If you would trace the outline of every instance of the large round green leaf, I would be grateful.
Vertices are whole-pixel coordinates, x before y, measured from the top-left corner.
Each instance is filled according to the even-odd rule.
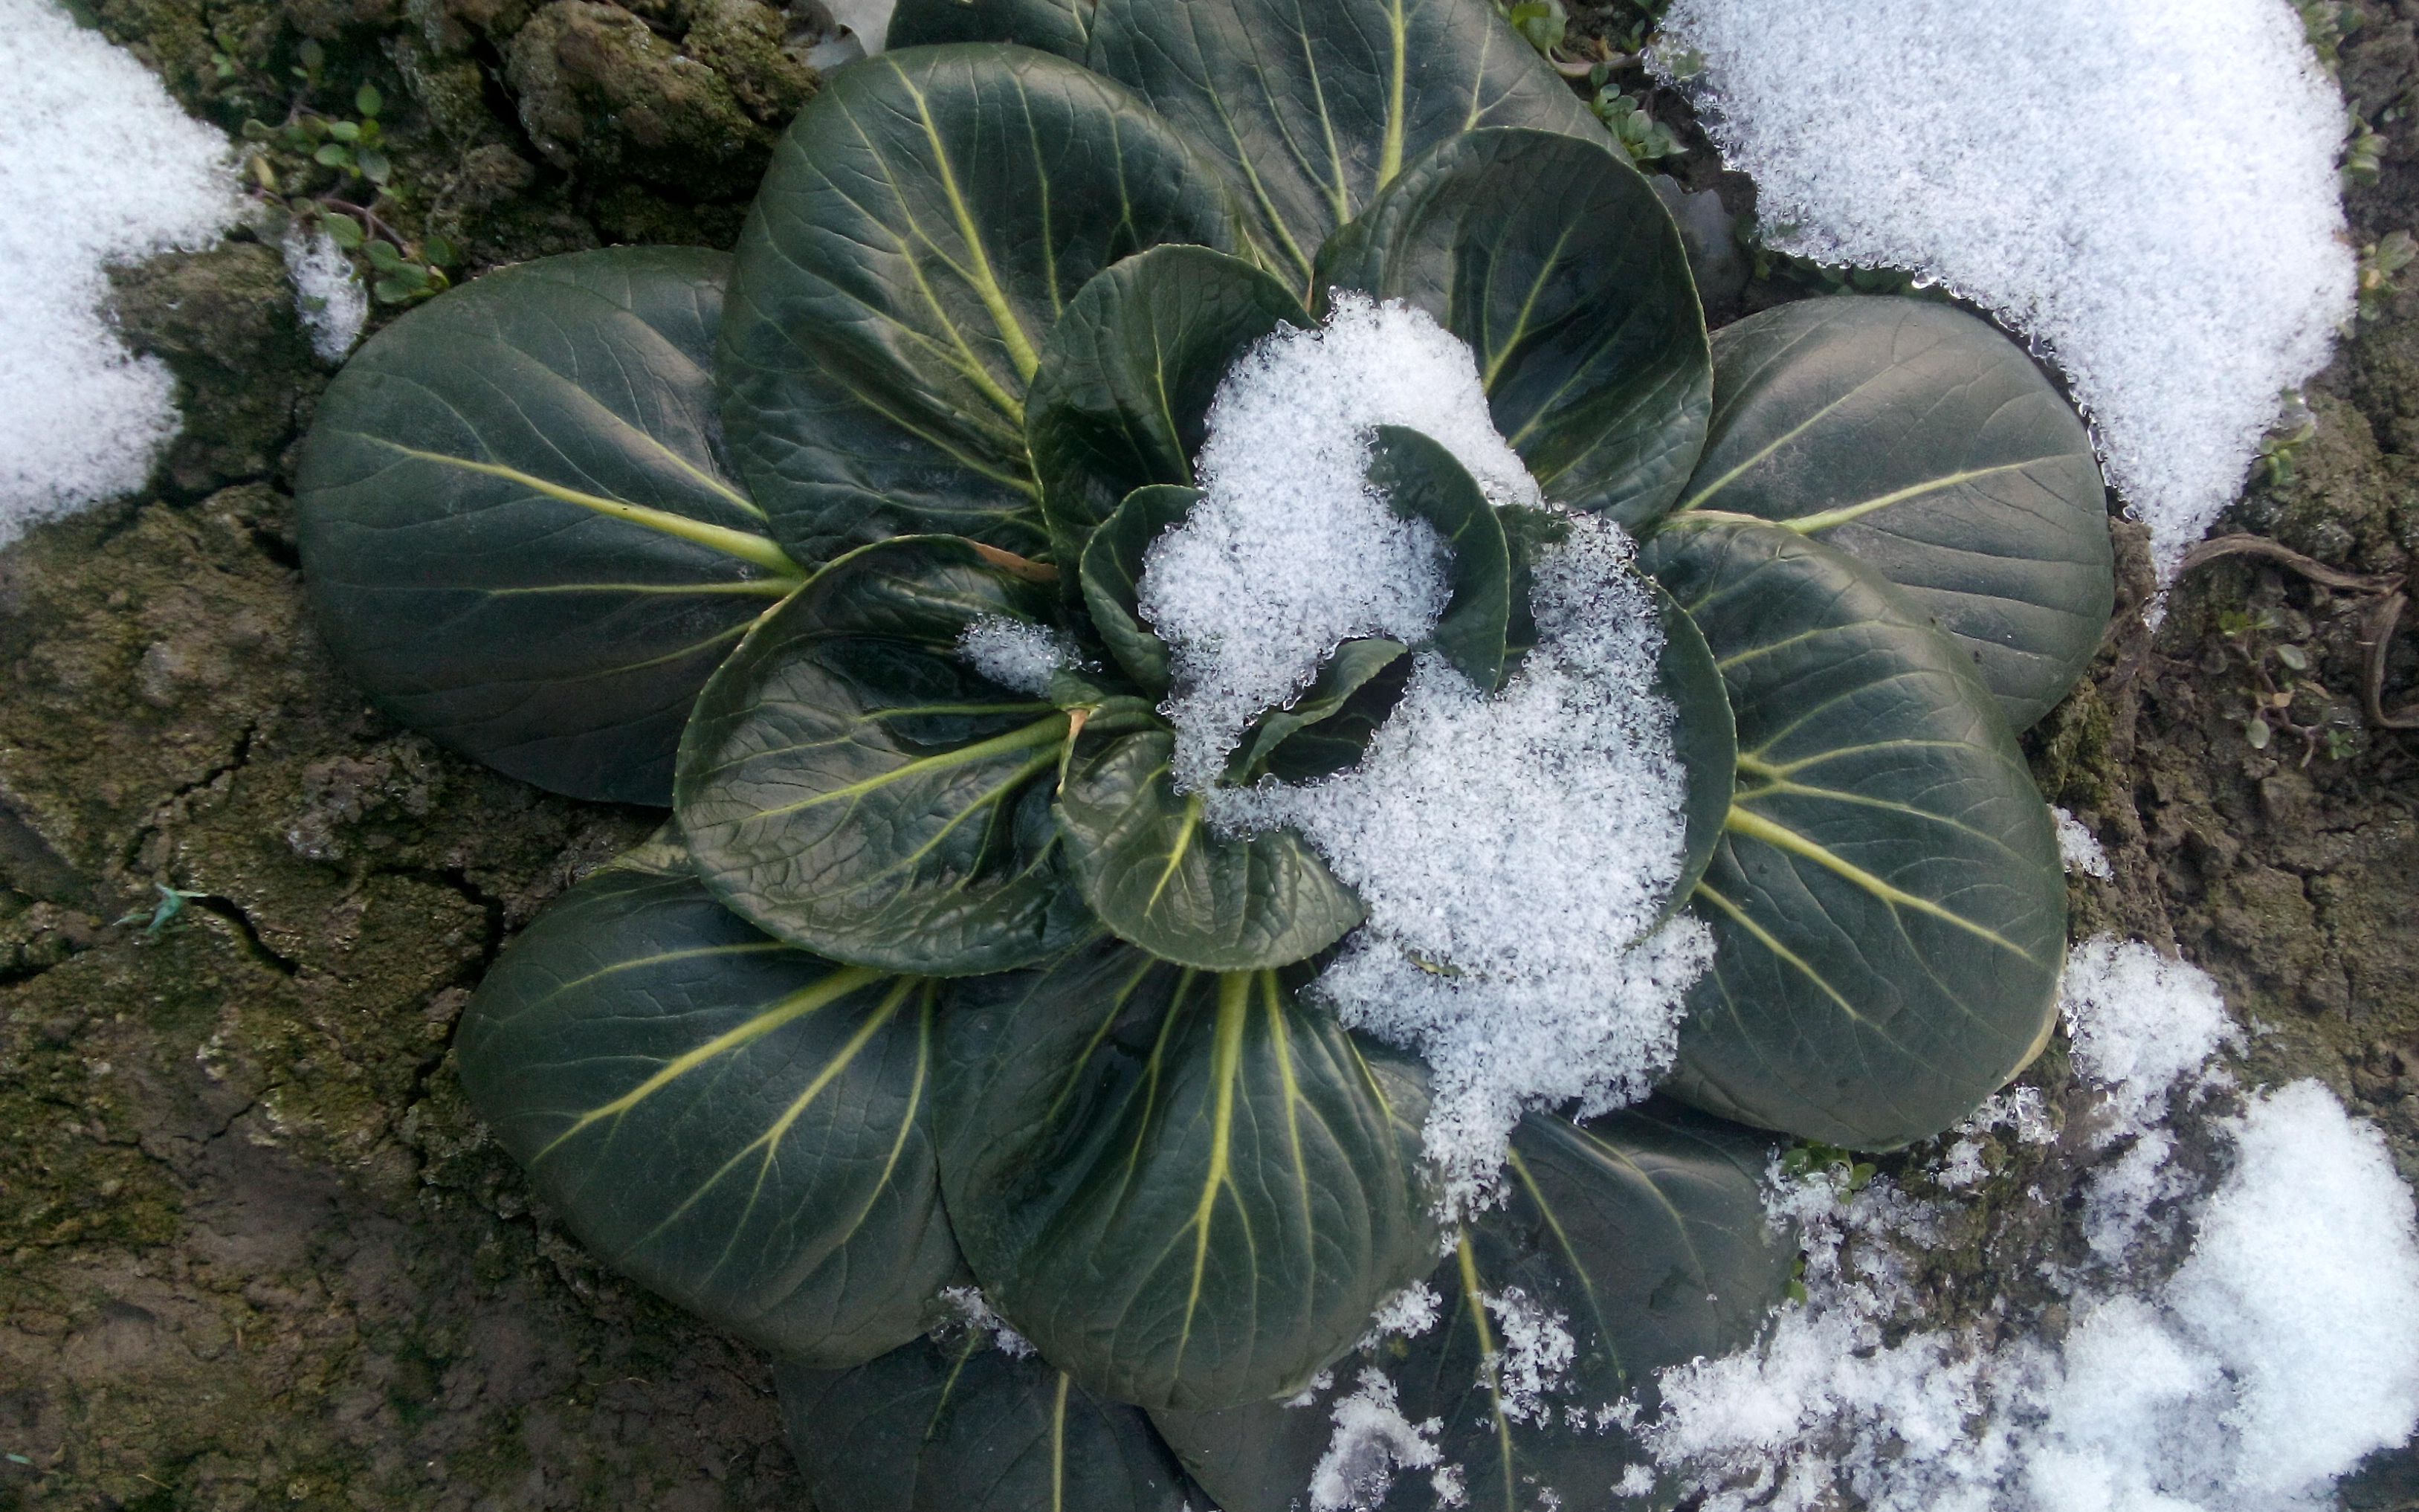
[[[1412,162],[1441,141],[1480,127],[1523,126],[1603,141],[1604,130],[1575,94],[1485,0],[1102,0],[1094,22],[1090,67],[1134,88],[1222,162],[1231,178],[1266,267],[1306,296],[1319,248],[1337,227],[1355,217]]]
[[[1703,445],[1713,381],[1707,338],[1680,233],[1647,181],[1607,142],[1526,130],[1495,130],[1456,136],[1412,164],[1319,255],[1320,281],[1421,306],[1473,348],[1497,429],[1510,441],[1550,501],[1608,515],[1632,529],[1658,516],[1679,495]]]
[[[1535,1115],[1514,1133],[1506,1205],[1475,1217],[1429,1283],[1442,1304],[1436,1326],[1418,1336],[1376,1341],[1336,1367],[1336,1392],[1298,1407],[1268,1402],[1219,1412],[1153,1412],[1154,1421],[1225,1512],[1285,1512],[1300,1504],[1330,1440],[1333,1399],[1354,1390],[1363,1368],[1380,1369],[1397,1389],[1400,1412],[1414,1424],[1436,1418],[1441,1461],[1456,1469],[1470,1506],[1512,1509],[1555,1504],[1588,1508],[1656,1504],[1610,1493],[1629,1465],[1652,1462],[1631,1435],[1600,1413],[1627,1397],[1652,1416],[1657,1370],[1745,1346],[1786,1290],[1795,1252],[1767,1231],[1760,1191],[1768,1141],[1734,1126],[1657,1103],[1578,1125]],[[1529,1363],[1506,1347],[1505,1319],[1556,1319],[1572,1350],[1552,1388],[1528,1396],[1505,1379]],[[1382,1507],[1409,1512],[1435,1504],[1425,1474],[1401,1474]]]
[[[943,1340],[920,1339],[855,1370],[826,1371],[781,1361],[775,1369],[790,1441],[817,1512],[1185,1512],[1195,1505],[1180,1468],[1140,1410],[1102,1399],[1037,1357],[1009,1354],[978,1332]]]
[[[1050,1358],[1101,1396],[1154,1407],[1221,1407],[1296,1389],[1354,1341],[1376,1302],[1432,1268],[1436,1232],[1419,1173],[1416,1113],[1404,1117],[1399,1076],[1270,972],[1219,976],[1192,972],[1109,943],[1043,971],[962,983],[944,1019],[939,1115],[945,1190],[953,1224],[994,1305]]]
[[[1003,969],[1044,958],[1089,925],[1059,869],[1049,802],[1071,720],[1045,699],[1003,688],[983,678],[956,650],[965,627],[987,615],[1046,623],[1058,599],[1045,571],[957,537],[906,537],[863,548],[835,563],[759,625],[703,691],[681,751],[676,813],[703,879],[726,904],[769,933],[849,963],[940,975]]]
[[[717,453],[709,363],[729,261],[718,253],[627,248],[547,258],[484,277],[414,310],[372,339],[330,385],[302,455],[297,493],[301,555],[323,633],[347,671],[393,717],[513,776],[577,797],[653,804],[669,802],[673,750],[694,695],[752,622],[803,576],[768,537],[763,516],[731,481]]]
[[[828,1365],[856,1365],[913,1338],[931,1322],[937,1290],[965,1274],[940,1205],[930,1124],[936,985],[828,963],[767,938],[718,905],[691,875],[614,870],[582,883],[548,909],[503,953],[465,1012],[456,1047],[465,1089],[500,1140],[528,1169],[537,1192],[599,1257],[716,1324],[778,1351]]]
[[[1097,0],[899,0],[888,23],[885,45],[893,51],[917,46],[963,42],[1012,43],[1049,52],[1081,64],[1086,57]]]
[[[1117,260],[1161,242],[1238,246],[1236,213],[1215,169],[1148,109],[1111,83],[1047,53],[969,44],[886,54],[836,72],[782,138],[742,236],[717,358],[729,444],[781,541],[813,559],[887,534],[950,532],[1032,555],[1047,544],[1025,438],[1025,399],[1048,332],[1086,282]]]
[[[1206,438],[1206,417],[1217,388],[1239,356],[1283,324],[1308,328],[1312,319],[1287,288],[1248,262],[1200,247],[1160,247],[1119,262],[1085,285],[1044,343],[1027,403],[1027,438],[1060,561],[1068,561],[1133,490],[1150,485],[1188,486],[1195,482],[1192,460]]]
[[[1241,836],[1221,835],[1210,825],[1202,795],[1177,793],[1173,777],[1174,734],[1163,727],[1081,736],[1060,791],[1056,810],[1071,868],[1092,912],[1117,934],[1163,959],[1205,971],[1243,971],[1300,962],[1333,944],[1363,919],[1363,907],[1308,843],[1289,828]]]
[[[1904,299],[1841,297],[1799,301],[1749,316],[1715,333],[1715,401],[1710,435],[1682,508],[1765,517],[1854,555],[1893,581],[1933,622],[1960,641],[2018,730],[2030,726],[2074,687],[2098,646],[2114,603],[2113,554],[2103,480],[2083,422],[2022,349],[1982,321],[1941,304]]]
[[[1971,671],[1968,658],[1867,565],[1777,525],[1676,516],[1646,545],[1641,559],[1695,619],[1723,670],[1737,724],[1738,784],[1724,834],[1692,904],[1717,935],[1715,961],[1689,998],[1672,1089],[1711,1112],[1850,1148],[1888,1149],[1934,1134],[1966,1115],[2027,1060],[2050,1024],[2064,950],[2065,890],[2049,814],[1996,702]]]

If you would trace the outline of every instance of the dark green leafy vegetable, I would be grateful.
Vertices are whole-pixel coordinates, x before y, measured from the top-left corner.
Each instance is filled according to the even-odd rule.
[[[2113,553],[2102,478],[2084,424],[2019,347],[1972,316],[1922,301],[1846,297],[1805,301],[1751,316],[1717,334],[1715,407],[1708,442],[1682,508],[1769,518],[1857,557],[1894,582],[1914,606],[1963,644],[2017,730],[2028,727],[2073,688],[2099,645],[2114,602]]]
[[[749,625],[803,579],[719,459],[708,366],[729,260],[715,253],[627,248],[553,258],[487,277],[407,316],[371,340],[329,388],[303,455],[297,492],[306,578],[330,643],[352,675],[395,717],[518,778],[579,797],[658,805],[669,801],[673,750],[695,694]]]
[[[1210,825],[1200,794],[1178,794],[1173,779],[1174,735],[1163,727],[1082,736],[1058,798],[1057,812],[1070,865],[1092,911],[1116,933],[1166,960],[1207,971],[1242,971],[1300,962],[1334,942],[1363,918],[1361,905],[1302,838],[1287,829],[1243,837],[1222,836]]]
[[[931,1321],[937,1290],[964,1273],[940,1204],[930,1124],[936,985],[831,964],[767,938],[721,908],[689,874],[613,870],[579,885],[513,944],[480,987],[458,1033],[465,1088],[500,1140],[529,1170],[537,1191],[607,1262],[717,1324],[793,1357],[830,1365],[856,1365],[917,1336]]]
[[[1436,1233],[1416,1167],[1417,1135],[1394,1108],[1401,1089],[1328,1014],[1303,1006],[1272,971],[1220,976],[1185,970],[1115,943],[1091,949],[1049,970],[963,983],[946,1016],[938,1115],[945,1191],[960,1241],[993,1304],[1051,1360],[1098,1394],[1151,1407],[1221,1407],[1297,1389],[1359,1335],[1374,1304],[1432,1267]]]
[[[1423,307],[1473,348],[1494,421],[1551,501],[1606,515],[1632,528],[1653,520],[1679,495],[1703,444],[1713,378],[1707,341],[1680,234],[1645,179],[1600,139],[1525,131],[1478,131],[1452,138],[1412,165],[1319,254],[1320,281]]]
[[[1032,556],[1048,546],[1025,438],[1026,393],[1054,324],[1089,278],[1124,256],[1164,242],[1239,246],[1235,210],[1214,168],[1133,97],[1096,75],[1046,53],[963,45],[886,54],[837,72],[784,135],[742,237],[716,361],[729,442],[779,540],[809,561],[888,534],[951,532]]]
[[[1191,485],[1195,481],[1191,460],[1205,440],[1205,421],[1214,392],[1238,357],[1282,324],[1306,328],[1313,322],[1290,292],[1249,263],[1198,247],[1163,247],[1125,259],[1086,284],[1044,344],[1027,404],[1027,438],[1059,560],[1072,562],[1083,544],[1134,489],[1149,485]]]
[[[1443,1304],[1436,1327],[1413,1338],[1381,1340],[1338,1365],[1336,1396],[1354,1390],[1360,1369],[1377,1367],[1395,1385],[1406,1419],[1438,1421],[1440,1458],[1459,1468],[1471,1506],[1532,1507],[1550,1489],[1568,1506],[1653,1506],[1651,1499],[1604,1499],[1628,1465],[1649,1459],[1630,1435],[1597,1414],[1628,1397],[1652,1413],[1656,1370],[1743,1347],[1784,1294],[1795,1255],[1767,1232],[1760,1191],[1768,1141],[1705,1116],[1653,1103],[1581,1125],[1533,1115],[1515,1132],[1506,1205],[1471,1219],[1429,1283]],[[1224,1512],[1287,1512],[1298,1503],[1330,1441],[1329,1397],[1302,1409],[1268,1401],[1218,1412],[1154,1412],[1154,1421]],[[1506,1379],[1505,1316],[1557,1319],[1574,1346],[1566,1370],[1553,1390],[1527,1399]],[[1401,1477],[1383,1508],[1425,1508],[1435,1500],[1423,1476]]]
[[[1225,167],[1266,267],[1305,294],[1320,246],[1419,157],[1459,133],[1485,127],[1533,127],[1602,142],[1605,134],[1592,113],[1487,5],[1412,0],[1102,0],[1094,22],[1089,67],[1133,88]]]
[[[706,687],[681,752],[676,810],[703,880],[727,905],[772,933],[850,963],[941,975],[1001,969],[1044,958],[1087,924],[1059,870],[1049,796],[1071,727],[1069,716],[1046,700],[999,687],[978,673],[956,651],[965,627],[986,615],[1045,622],[1058,600],[1046,570],[954,537],[908,537],[864,548],[835,563],[760,626]]]
[[[1610,1404],[1653,1405],[1657,1368],[1744,1344],[1788,1276],[1757,1199],[1767,1128],[1854,1149],[1897,1146],[1954,1123],[2036,1052],[2051,1023],[2066,898],[2048,817],[2011,731],[2062,698],[2093,651],[2114,590],[2099,482],[2082,424],[2020,350],[1966,316],[1906,300],[1809,301],[1706,336],[1683,237],[1658,196],[1521,33],[1560,35],[1559,9],[1456,0],[900,0],[886,54],[838,70],[784,137],[734,259],[665,249],[550,257],[444,294],[372,342],[329,391],[301,468],[303,556],[331,643],[384,709],[503,769],[578,795],[674,804],[674,823],[549,910],[491,971],[462,1024],[464,1084],[547,1203],[611,1265],[778,1352],[790,1433],[824,1512],[1291,1512],[1329,1444],[1335,1396],[1381,1370],[1479,1507],[1664,1505],[1610,1491],[1649,1459]],[[1219,782],[1311,782],[1362,764],[1422,666],[1449,665],[1487,694],[1585,650],[1540,632],[1615,601],[1585,591],[1533,606],[1548,551],[1595,511],[1641,538],[1685,789],[1686,855],[1672,898],[1715,933],[1718,954],[1689,995],[1671,1091],[1705,1112],[1653,1103],[1579,1126],[1535,1111],[1513,1134],[1503,1202],[1441,1233],[1425,1066],[1360,1041],[1305,991],[1364,909],[1292,829],[1222,835],[1171,777],[1179,668],[1138,607],[1152,546],[1189,516],[1216,393],[1256,344],[1366,295],[1423,309],[1470,347],[1491,418],[1541,488],[1546,507],[1495,500],[1436,436],[1378,427],[1367,494],[1437,532],[1445,594],[1432,630],[1329,644],[1311,687],[1247,722]],[[1415,1337],[1366,1338],[1373,1307],[1425,1276],[1444,1316]],[[1480,846],[1512,840],[1471,784],[1437,798]],[[1516,1344],[1567,1332],[1573,1354],[1532,1393]],[[1404,1475],[1383,1504],[1425,1509],[1451,1488]],[[1335,1370],[1317,1406],[1276,1406]]]
[[[1737,722],[1739,784],[1723,838],[1694,898],[1718,940],[1714,964],[1690,996],[1672,1090],[1712,1112],[1851,1149],[1890,1149],[1936,1133],[1962,1118],[2030,1059],[2051,1025],[2065,938],[2065,888],[2050,817],[2002,714],[1952,643],[1918,618],[1872,568],[1779,526],[1681,516],[1648,543],[1642,560],[1696,620],[1722,668]]]
[[[956,1337],[918,1340],[855,1370],[826,1371],[783,1363],[776,1371],[787,1428],[818,1512],[1180,1512],[1199,1505],[1173,1457],[1139,1410],[1102,1399],[1039,1358],[1010,1356],[979,1334],[961,1331]]]

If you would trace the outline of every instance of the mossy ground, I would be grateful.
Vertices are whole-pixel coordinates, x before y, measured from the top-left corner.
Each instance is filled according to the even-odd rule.
[[[455,1016],[501,943],[578,871],[644,834],[651,816],[547,799],[379,720],[331,666],[307,618],[291,539],[290,454],[321,385],[272,250],[240,236],[217,252],[149,264],[120,278],[121,323],[183,378],[187,429],[146,497],[39,531],[0,556],[0,1508],[804,1508],[761,1360],[602,1273],[547,1219],[465,1108],[446,1056]],[[2072,884],[2077,933],[2114,930],[2182,948],[2256,1024],[2255,1077],[2320,1076],[2389,1133],[2406,1177],[2419,1178],[2419,734],[2372,729],[2360,705],[2377,600],[2247,556],[2198,569],[2153,638],[2122,614],[2088,685],[2028,737],[2043,789],[2101,833],[2118,876]],[[385,94],[403,233],[445,235],[478,267],[620,240],[729,243],[775,131],[814,85],[785,40],[794,18],[750,0],[91,0],[86,8],[210,119],[282,118],[302,40],[326,47],[322,109],[369,80]],[[2419,295],[2362,324],[2311,396],[2320,423],[2286,485],[2255,488],[2231,521],[2342,570],[2401,576],[2419,547]],[[2418,3],[2376,8],[2344,50],[2346,91],[2389,140],[2381,182],[2351,197],[2359,239],[2419,225],[2419,122],[2382,118],[2419,84]],[[2058,1213],[2071,1151],[2009,1149],[1934,1281],[1946,1314],[2016,1279]],[[2294,721],[2345,733],[2304,765],[2301,740],[2245,741],[2256,656],[2273,676],[2279,644],[2309,664]],[[2346,1489],[2359,1508],[2419,1507],[2419,1459],[2378,1462]],[[2419,684],[2419,633],[2388,661],[2389,707]],[[116,918],[151,910],[162,884],[195,895],[155,933]],[[1746,308],[1804,291],[1786,270],[1746,288]],[[2125,531],[2129,598],[2149,591],[2137,533]],[[2070,1089],[2056,1049],[2031,1074],[2057,1097]],[[1718,182],[1703,151],[1676,166],[1694,188]],[[2263,608],[2274,623],[2253,641],[2227,629]]]

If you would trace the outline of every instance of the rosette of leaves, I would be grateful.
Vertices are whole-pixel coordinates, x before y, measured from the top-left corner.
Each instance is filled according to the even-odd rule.
[[[785,135],[736,253],[617,248],[491,272],[405,316],[361,350],[323,400],[300,476],[304,565],[330,645],[388,714],[517,778],[577,797],[671,809],[660,839],[574,887],[507,949],[468,1011],[455,1048],[468,1091],[552,1211],[612,1266],[778,1355],[794,1439],[823,1509],[1287,1507],[1327,1444],[1326,1409],[1281,1406],[1318,1380],[1382,1368],[1484,1505],[1564,1483],[1597,1498],[1638,1455],[1622,1424],[1534,1412],[1502,1379],[1501,1316],[1513,1294],[1565,1321],[1575,1401],[1650,1400],[1656,1368],[1745,1341],[1790,1274],[1758,1201],[1768,1131],[1864,1149],[1899,1146],[1951,1124],[2022,1067],[2048,1034],[2065,923],[2055,839],[2014,738],[2078,677],[2113,597],[2103,496],[2082,425],[2021,351],[1981,323],[1934,303],[1849,297],[1783,306],[1707,336],[1678,233],[1627,154],[1485,0],[901,0],[886,53],[838,71]],[[1473,348],[1493,416],[1558,512],[1602,512],[1636,533],[1661,602],[1692,863],[1673,898],[1716,934],[1664,1099],[1584,1125],[1535,1115],[1515,1135],[1504,1204],[1442,1229],[1420,1155],[1424,1068],[1340,1026],[1303,989],[1362,906],[1298,837],[1222,835],[1169,777],[1170,654],[1135,607],[1146,550],[1191,507],[1210,400],[1239,355],[1348,289],[1423,307]],[[1314,687],[1248,733],[1226,779],[1304,779],[1352,765],[1425,653],[1496,687],[1533,641],[1528,569],[1562,514],[1496,510],[1436,441],[1382,430],[1372,483],[1450,544],[1453,600],[1425,642],[1339,645]],[[1064,648],[1049,679],[994,683],[960,648],[971,627],[1006,621]],[[1364,1339],[1380,1301],[1425,1282],[1443,1317],[1417,1337]],[[1014,1335],[946,1322],[977,1294]]]

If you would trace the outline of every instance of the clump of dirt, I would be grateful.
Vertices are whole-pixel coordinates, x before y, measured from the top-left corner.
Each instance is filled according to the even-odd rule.
[[[188,425],[146,496],[36,532],[0,557],[0,1508],[804,1508],[761,1360],[607,1274],[559,1230],[468,1110],[446,1056],[455,1020],[501,943],[579,872],[643,836],[655,816],[553,800],[461,761],[376,716],[330,665],[304,608],[291,531],[290,455],[322,385],[273,249],[243,237],[121,275],[117,308],[130,342],[177,371]],[[2419,1180],[2419,733],[2379,727],[2365,697],[2387,581],[2404,581],[2419,544],[2419,296],[2399,296],[2360,325],[2309,398],[2318,424],[2283,478],[2254,487],[2226,524],[2306,558],[2237,553],[2195,569],[2153,637],[2139,620],[2150,585],[2139,531],[2119,525],[2128,601],[2088,683],[2026,740],[2043,791],[2094,827],[2117,874],[2071,885],[2077,934],[2112,931],[2182,949],[2256,1026],[2251,1077],[2319,1076],[2387,1132],[2405,1175]],[[778,130],[815,87],[796,16],[750,0],[90,0],[103,28],[146,58],[191,108],[233,131],[378,88],[395,172],[383,210],[407,236],[452,239],[463,276],[504,261],[621,241],[730,242]],[[1947,1324],[2027,1274],[2071,1194],[2071,1150],[1991,1139],[1967,1233],[1927,1279]],[[2380,181],[2350,196],[2359,239],[2419,226],[2419,126],[2402,103],[2419,84],[2418,0],[2373,10],[2342,51],[2347,94],[2388,143]],[[1718,318],[1837,285],[1835,276],[1723,247],[1724,219],[1752,216],[1752,187],[1721,170],[1674,99],[1647,96],[1694,146],[1673,162],[1704,259],[1727,258]],[[2419,1508],[2419,1455],[2384,1456],[2345,1491],[2360,1509]],[[2419,637],[2405,629],[2383,662],[2382,705],[2419,700]],[[2057,1048],[2026,1074],[2062,1119],[2074,1109],[2072,1081]],[[1632,7],[1574,6],[1580,39],[1625,35]],[[296,78],[308,41],[319,48],[316,84]]]

